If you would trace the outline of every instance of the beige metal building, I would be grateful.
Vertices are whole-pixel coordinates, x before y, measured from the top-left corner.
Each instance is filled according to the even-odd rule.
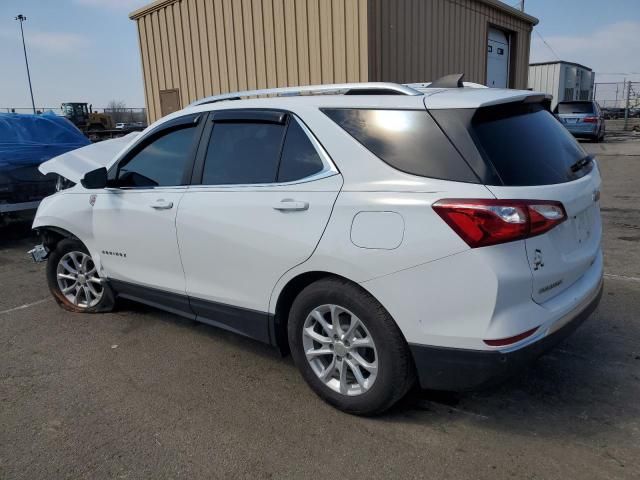
[[[465,80],[495,86],[527,88],[527,81],[531,30],[538,20],[497,0],[158,0],[130,14],[137,23],[149,120],[153,121],[198,99],[212,94],[251,89],[313,84],[370,81],[391,81],[405,83],[431,80],[446,74],[465,72]]]

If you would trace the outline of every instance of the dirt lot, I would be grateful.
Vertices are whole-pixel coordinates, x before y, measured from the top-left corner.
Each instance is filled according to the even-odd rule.
[[[584,144],[598,155],[604,179],[602,202],[606,275],[605,292],[600,308],[570,339],[499,389],[457,396],[416,391],[385,416],[369,420],[345,415],[324,404],[306,387],[291,362],[266,346],[149,308],[126,303],[117,313],[93,316],[68,314],[55,306],[46,289],[42,265],[31,264],[24,252],[33,244],[26,224],[13,224],[0,232],[0,479],[118,478],[324,478],[438,478],[532,478],[541,479],[640,478],[640,188],[640,139],[613,135],[603,144]]]

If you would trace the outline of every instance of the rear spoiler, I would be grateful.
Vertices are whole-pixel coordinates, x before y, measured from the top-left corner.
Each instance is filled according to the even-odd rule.
[[[533,95],[525,97],[521,102],[529,104],[534,103],[540,103],[547,111],[551,111],[552,95],[548,94],[541,94],[537,95]]]

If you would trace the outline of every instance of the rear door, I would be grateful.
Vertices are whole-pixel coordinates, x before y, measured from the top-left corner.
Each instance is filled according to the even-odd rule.
[[[540,107],[523,105],[511,107],[495,107],[474,117],[472,128],[482,155],[493,165],[501,179],[503,185],[487,185],[498,199],[530,199],[561,201],[567,213],[567,220],[545,234],[526,239],[526,250],[533,277],[532,298],[538,302],[544,302],[572,285],[596,262],[600,261],[601,222],[598,202],[601,180],[596,164],[568,132],[557,121],[551,114]]]
[[[220,325],[261,340],[268,340],[266,316],[271,293],[277,281],[286,271],[303,262],[312,254],[321,237],[342,184],[342,179],[326,153],[300,119],[286,112],[263,110],[226,110],[216,112],[204,135],[194,173],[194,183],[183,196],[177,216],[178,237],[186,281],[186,288],[193,309],[201,320]]]

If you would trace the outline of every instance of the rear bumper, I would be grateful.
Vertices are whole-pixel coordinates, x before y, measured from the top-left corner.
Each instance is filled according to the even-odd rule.
[[[595,136],[598,132],[598,124],[593,124],[589,123],[587,124],[565,124],[566,129],[575,136],[582,137],[582,136],[586,137]]]
[[[473,350],[419,345],[409,345],[415,363],[421,387],[435,390],[464,391],[473,390],[497,384],[516,373],[567,337],[593,313],[602,298],[603,283],[601,279],[598,288],[581,304],[548,328],[548,333],[534,342],[509,352]]]

